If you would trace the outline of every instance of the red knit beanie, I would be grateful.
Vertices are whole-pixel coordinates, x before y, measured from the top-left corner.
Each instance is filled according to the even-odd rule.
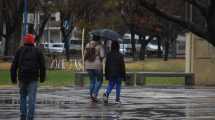
[[[24,43],[27,44],[34,44],[35,42],[35,38],[33,34],[26,34],[24,37]]]

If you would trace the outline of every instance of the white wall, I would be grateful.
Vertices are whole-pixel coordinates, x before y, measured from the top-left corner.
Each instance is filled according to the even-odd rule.
[[[188,32],[186,43],[187,41],[186,50],[186,72],[193,72],[195,75],[195,85],[215,85],[215,73],[214,75],[215,67],[215,47],[214,47],[209,43],[205,40],[193,34],[189,33]]]

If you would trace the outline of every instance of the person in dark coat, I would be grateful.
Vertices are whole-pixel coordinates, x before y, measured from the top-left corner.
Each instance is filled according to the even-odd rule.
[[[121,85],[121,81],[126,79],[125,66],[123,55],[119,52],[119,43],[117,41],[113,41],[111,45],[111,51],[107,54],[105,68],[105,74],[106,80],[109,80],[109,83],[105,93],[104,92],[103,98],[105,103],[108,103],[108,99],[109,95],[114,87],[116,87],[116,102],[120,102],[120,97]]]
[[[20,91],[20,104],[21,120],[33,120],[34,116],[35,109],[36,97],[38,82],[36,81],[40,80],[40,82],[44,82],[45,81],[46,73],[45,61],[44,57],[42,53],[39,49],[34,46],[35,41],[35,37],[31,34],[28,34],[24,36],[24,46],[23,46],[17,50],[16,54],[11,67],[11,79],[13,84],[19,83]]]

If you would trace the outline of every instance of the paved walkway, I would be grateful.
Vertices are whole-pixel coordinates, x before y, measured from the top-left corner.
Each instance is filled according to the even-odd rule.
[[[111,96],[110,105],[103,105],[102,102],[96,104],[89,101],[87,89],[73,88],[67,88],[56,90],[40,89],[38,96],[36,114],[36,120],[115,120],[119,119],[126,120],[211,120],[215,119],[215,88],[205,88],[185,89],[181,87],[173,88],[161,88],[146,87],[142,88],[128,88],[122,90],[122,104],[120,105],[114,103],[114,96]],[[18,120],[19,114],[18,94],[16,89],[0,89],[0,120]]]

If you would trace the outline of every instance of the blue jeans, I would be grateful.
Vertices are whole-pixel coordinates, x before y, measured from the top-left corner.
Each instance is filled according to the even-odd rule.
[[[21,83],[20,84],[20,106],[21,116],[25,116],[27,119],[28,120],[33,120],[35,109],[36,97],[37,89],[37,85],[38,85],[37,81],[33,81],[27,84]]]
[[[110,77],[108,86],[107,87],[107,88],[105,93],[108,97],[114,87],[116,88],[116,99],[119,99],[120,98],[121,86],[121,77]]]
[[[100,89],[102,85],[103,81],[103,74],[102,70],[90,69],[87,70],[89,75],[90,81],[90,96],[92,97],[94,94],[96,98],[97,97]]]

